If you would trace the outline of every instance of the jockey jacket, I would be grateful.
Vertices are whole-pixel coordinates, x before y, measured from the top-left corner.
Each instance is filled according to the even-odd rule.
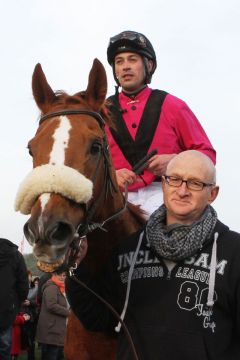
[[[91,276],[84,261],[80,265],[76,271],[76,276],[110,303],[120,314],[124,308],[125,314],[124,321],[130,333],[140,360],[240,360],[240,234],[229,230],[230,229],[218,220],[213,234],[195,255],[179,262],[170,270],[160,256],[156,254],[150,246],[144,232],[138,231],[120,243],[103,272],[96,279]],[[112,315],[109,309],[87,290],[80,286],[72,279],[68,278],[66,283],[67,295],[72,309],[85,327],[91,331],[113,331],[119,321]],[[118,341],[118,360],[129,360],[133,359],[129,344],[123,330],[121,328]],[[211,291],[213,306],[207,305],[208,296]],[[213,243],[217,244],[217,254],[213,256]],[[139,239],[143,233],[141,244]],[[216,233],[219,237],[214,241]],[[215,262],[211,262],[214,256]]]
[[[160,90],[153,90],[147,86],[134,97],[129,97],[122,92],[109,98],[110,106],[113,117],[114,126],[110,128],[106,125],[106,129],[114,165],[116,170],[123,168],[132,169],[138,160],[156,148],[159,154],[177,154],[183,151],[192,149],[201,151],[210,157],[215,164],[216,162],[216,153],[199,121],[190,109],[185,102],[172,95]],[[155,175],[146,169],[140,177],[141,180],[129,186],[129,190],[132,191],[150,184],[155,180]]]

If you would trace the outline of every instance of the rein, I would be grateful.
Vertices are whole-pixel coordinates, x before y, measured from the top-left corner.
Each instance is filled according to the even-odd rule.
[[[101,302],[105,304],[107,308],[111,311],[114,316],[121,324],[132,352],[133,358],[135,360],[139,360],[133,341],[128,329],[124,322],[121,318],[118,313],[113,307],[110,303],[109,303],[102,297],[90,288],[83,282],[77,278],[74,274],[70,274],[70,278],[74,280],[76,282],[81,286],[87,290],[93,295],[98,298]]]
[[[95,204],[95,209],[93,205],[91,211],[88,215],[85,224],[80,224],[78,227],[77,232],[80,237],[80,238],[85,236],[90,232],[94,231],[98,228],[104,231],[107,231],[104,229],[104,225],[110,221],[111,221],[120,215],[126,210],[128,198],[128,183],[125,184],[124,199],[124,204],[122,208],[101,223],[95,223],[97,222],[91,223],[90,224],[89,219],[91,219],[94,212],[95,212],[97,205],[97,201]],[[138,176],[143,171],[146,166],[149,159],[156,154],[157,154],[157,149],[153,149],[150,153],[143,157],[132,169],[132,171],[136,173]]]

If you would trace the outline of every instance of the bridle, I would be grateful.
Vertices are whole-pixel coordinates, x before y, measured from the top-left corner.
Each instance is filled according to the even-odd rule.
[[[104,135],[103,138],[103,143],[102,150],[99,154],[99,156],[94,175],[93,175],[92,179],[93,185],[97,177],[101,162],[102,157],[104,160],[104,191],[102,191],[100,197],[95,201],[87,205],[87,214],[84,222],[79,224],[76,230],[75,237],[79,238],[83,238],[89,233],[93,231],[98,228],[105,231],[104,225],[109,222],[121,215],[125,211],[127,207],[128,195],[128,183],[125,184],[124,194],[124,202],[122,208],[101,222],[93,222],[92,219],[104,196],[106,198],[109,192],[113,195],[113,191],[117,193],[117,189],[114,183],[110,169],[110,159],[109,146],[105,130],[105,121],[100,113],[92,110],[84,109],[64,109],[62,110],[48,113],[40,117],[39,124],[48,119],[56,116],[82,114],[80,115],[88,115],[94,118],[98,123]],[[143,171],[147,164],[149,159],[154,155],[157,154],[157,150],[153,148],[153,150],[141,159],[132,169],[133,172],[138,175]]]
[[[82,115],[88,115],[94,118],[98,123],[104,135],[103,138],[103,143],[102,150],[100,153],[92,179],[93,184],[97,178],[101,163],[102,158],[104,162],[104,191],[102,191],[100,197],[94,202],[87,205],[87,215],[84,222],[78,225],[75,235],[79,240],[79,245],[75,248],[79,249],[81,240],[89,233],[98,228],[106,231],[104,225],[122,214],[126,210],[128,195],[128,184],[125,185],[125,194],[123,207],[115,213],[100,223],[92,222],[92,219],[104,196],[106,198],[109,193],[117,192],[117,189],[114,183],[110,169],[110,160],[109,147],[105,130],[105,122],[100,113],[86,109],[64,109],[59,111],[51,112],[41,116],[39,123],[40,124],[47,119],[57,116],[81,114]],[[68,265],[69,267],[69,275],[73,280],[86,289],[104,303],[121,324],[132,352],[133,357],[135,360],[139,360],[132,338],[126,325],[112,305],[95,292],[73,274],[77,264],[70,261]],[[139,175],[146,166],[148,161],[158,151],[155,149],[150,153],[148,154],[135,165],[132,170]],[[73,244],[73,251],[74,249],[74,241]]]
[[[99,172],[102,158],[104,162],[104,165],[103,190],[97,200],[93,201],[87,205],[86,217],[83,223],[81,223],[77,226],[75,237],[83,237],[98,228],[105,231],[104,225],[117,217],[123,213],[126,209],[127,205],[127,201],[128,189],[126,183],[125,190],[125,194],[123,207],[115,213],[100,223],[98,222],[93,222],[92,219],[104,197],[106,198],[109,193],[117,192],[117,189],[114,183],[110,169],[110,158],[109,147],[105,130],[105,122],[103,118],[100,113],[92,110],[84,109],[64,109],[62,110],[48,113],[40,117],[39,124],[40,124],[47,119],[57,116],[72,115],[88,115],[94,118],[98,123],[104,135],[103,138],[103,145],[101,151],[99,155],[95,170],[92,179],[93,184],[97,177]]]
[[[94,174],[92,179],[93,183],[96,179],[100,168],[102,157],[104,161],[104,191],[102,191],[100,196],[97,201],[93,202],[89,205],[87,205],[87,215],[84,222],[78,225],[75,235],[75,237],[80,238],[80,242],[88,233],[93,231],[98,228],[105,230],[103,226],[124,212],[127,206],[128,190],[128,184],[125,185],[125,191],[124,204],[122,208],[112,215],[100,223],[92,222],[92,218],[104,196],[107,197],[108,193],[113,191],[117,192],[117,189],[113,181],[110,171],[110,160],[109,147],[105,130],[105,122],[100,113],[91,110],[81,109],[65,109],[59,111],[51,112],[41,116],[39,123],[40,124],[47,119],[57,116],[81,114],[82,115],[89,115],[96,119],[104,134],[102,151],[99,155]],[[129,331],[125,324],[113,306],[76,277],[74,273],[77,264],[72,264],[70,260],[69,267],[69,274],[72,279],[90,292],[105,304],[122,325],[123,331],[124,331],[130,346],[134,359],[138,360],[138,356]]]

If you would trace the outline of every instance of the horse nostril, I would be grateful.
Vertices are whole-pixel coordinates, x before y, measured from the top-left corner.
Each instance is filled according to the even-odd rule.
[[[56,223],[49,233],[48,236],[52,244],[57,243],[55,244],[59,245],[59,241],[65,241],[69,239],[72,239],[74,235],[74,228],[70,224],[61,221]]]
[[[33,246],[36,241],[36,237],[33,231],[32,231],[30,226],[29,225],[29,221],[27,221],[24,226],[23,229],[24,235],[27,240],[29,243],[29,244]]]
[[[47,244],[57,245],[57,247],[61,247],[66,245],[66,243],[70,242],[73,238],[75,231],[73,225],[63,221],[57,221],[53,224],[48,224],[50,225],[45,224],[45,226],[36,226],[36,223],[28,220],[24,226],[23,231],[24,229],[24,234],[29,243],[33,246],[33,245],[43,241]]]

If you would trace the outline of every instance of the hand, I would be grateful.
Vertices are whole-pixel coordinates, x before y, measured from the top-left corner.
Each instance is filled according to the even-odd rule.
[[[125,189],[125,183],[132,184],[137,181],[137,175],[132,171],[128,169],[124,168],[122,169],[116,170],[116,174],[118,186],[123,190]]]
[[[30,319],[30,315],[26,313],[24,313],[23,316],[25,321],[31,320]]]
[[[149,160],[147,169],[153,173],[153,174],[157,176],[161,176],[165,174],[166,170],[166,168],[169,162],[176,154],[165,154],[161,155],[155,155]]]
[[[29,306],[30,304],[30,302],[27,298],[25,301],[24,299],[23,305]]]

